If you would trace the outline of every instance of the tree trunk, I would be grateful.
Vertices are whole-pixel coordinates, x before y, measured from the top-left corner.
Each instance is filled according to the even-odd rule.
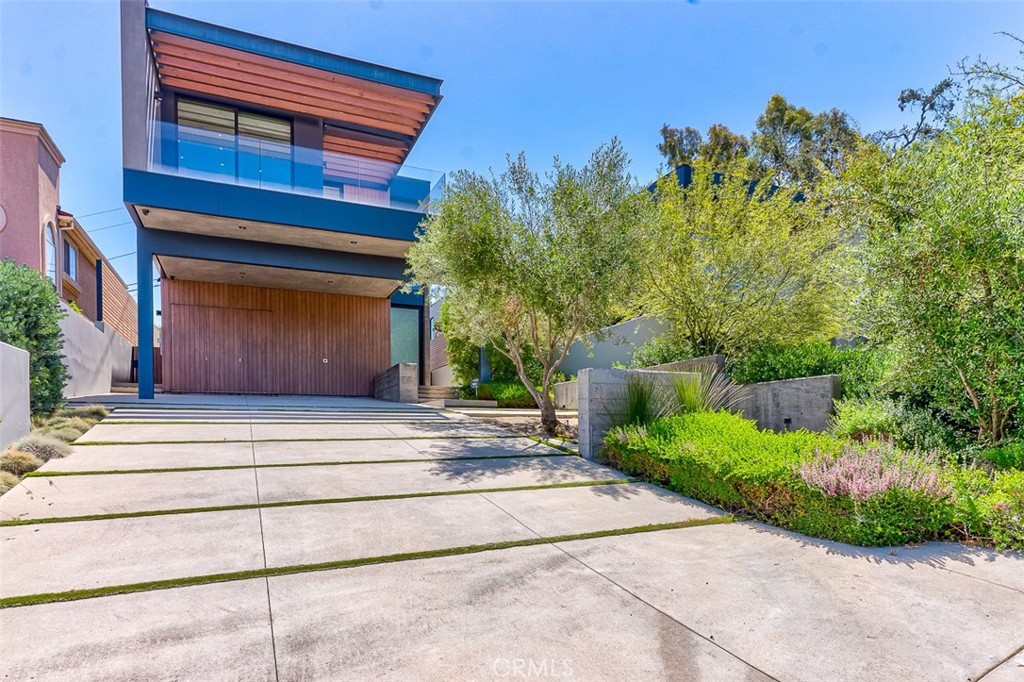
[[[556,435],[559,422],[557,418],[555,408],[550,393],[544,391],[540,405],[542,426],[548,435]]]
[[[541,421],[543,429],[549,434],[554,435],[559,424],[555,411],[554,405],[547,388],[548,381],[544,382],[544,390],[538,391],[526,373],[524,364],[518,352],[510,351],[508,355],[515,366],[520,380],[534,399],[541,412]],[[545,377],[550,373],[545,367]]]

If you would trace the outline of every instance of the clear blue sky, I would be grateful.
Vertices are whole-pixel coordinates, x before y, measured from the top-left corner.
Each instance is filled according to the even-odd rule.
[[[901,122],[895,99],[904,86],[932,86],[960,57],[980,55],[1009,62],[1016,56],[1010,41],[993,34],[1002,29],[1024,34],[1024,2],[736,2],[714,1],[515,3],[469,2],[218,2],[151,0],[153,7],[320,49],[443,78],[445,98],[410,157],[410,165],[444,171],[500,167],[506,154],[525,150],[535,165],[547,164],[554,155],[579,163],[601,142],[619,135],[633,159],[633,171],[642,181],[654,178],[662,161],[656,149],[662,123],[703,128],[717,121],[747,133],[770,96],[776,92],[814,111],[836,106],[850,113],[866,133]],[[79,216],[121,206],[119,29],[117,1],[67,2],[0,0],[0,114],[44,123],[67,159],[61,181],[62,206]],[[108,257],[135,250],[133,227],[126,225],[92,233]],[[127,221],[124,209],[81,219],[89,230]],[[135,281],[134,260],[125,257],[114,263],[127,281]]]

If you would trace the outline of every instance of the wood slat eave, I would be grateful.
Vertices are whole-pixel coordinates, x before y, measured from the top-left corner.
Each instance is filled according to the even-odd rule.
[[[334,102],[267,88],[249,86],[241,81],[231,81],[218,77],[173,68],[161,70],[161,80],[169,86],[234,99],[289,112],[298,112],[328,119],[338,120],[405,135],[415,135],[423,126],[421,121],[407,120],[392,121],[396,118],[390,115],[371,118],[365,114],[373,113]]]
[[[323,146],[325,150],[334,151],[338,151],[342,148],[349,149],[353,148],[383,154],[389,154],[404,158],[408,150],[408,147],[396,147],[340,137],[325,135],[323,141]]]
[[[437,103],[438,98],[429,94],[365,80],[316,68],[254,54],[193,39],[158,31],[150,34],[151,44],[156,52],[162,45],[169,45],[184,49],[186,57],[193,53],[197,53],[222,57],[246,64],[260,66],[279,72],[284,71],[294,75],[327,82],[350,90],[352,94],[402,106],[418,105],[426,108],[424,112],[430,111]]]
[[[211,61],[196,59],[194,55],[186,57],[169,53],[165,51],[169,46],[165,46],[157,51],[157,61],[159,69],[170,68],[177,68],[240,81],[246,84],[256,84],[288,91],[384,113],[422,120],[428,112],[422,107],[409,108],[338,91],[340,88],[324,88],[322,83],[310,83],[291,75],[260,68],[250,64],[246,70],[241,69],[243,63],[237,62],[233,66],[231,60],[210,56]]]

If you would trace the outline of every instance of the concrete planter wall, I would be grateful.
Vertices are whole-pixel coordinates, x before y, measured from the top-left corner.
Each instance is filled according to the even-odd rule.
[[[758,383],[746,385],[749,395],[733,411],[756,421],[759,428],[780,432],[803,429],[818,432],[827,431],[829,418],[834,412],[834,404],[841,396],[841,379],[839,375],[823,375],[821,376]]]
[[[834,401],[840,398],[841,382],[839,375],[821,376],[746,385],[747,395],[732,411],[757,422],[758,428],[780,432],[802,429],[823,433],[828,427],[828,419],[834,411]],[[622,421],[627,381],[632,376],[645,376],[657,384],[670,385],[671,381],[682,373],[674,371],[585,369],[580,372],[577,384],[580,454],[589,459],[597,459],[608,429]]]
[[[584,369],[579,374],[578,383],[578,403],[579,407],[578,438],[581,456],[590,459],[596,459],[607,431],[615,425],[622,422],[625,411],[626,384],[629,378],[635,376],[643,377],[656,386],[661,386],[670,391],[673,382],[685,373],[642,370],[595,369]]]
[[[376,376],[374,383],[374,397],[379,400],[404,403],[418,403],[419,399],[418,392],[418,365],[414,363],[400,363],[393,366]]]
[[[29,352],[0,342],[0,451],[12,442],[28,434],[30,429],[30,411]]]
[[[578,380],[556,383],[553,388],[554,396],[554,404],[557,409],[573,410],[578,409]]]

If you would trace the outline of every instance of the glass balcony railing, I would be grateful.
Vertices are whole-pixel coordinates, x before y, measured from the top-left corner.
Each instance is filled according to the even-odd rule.
[[[441,197],[444,185],[444,175],[438,172],[340,153],[291,145],[286,143],[163,122],[156,124],[150,158],[149,171],[230,184],[426,213],[431,203]]]

